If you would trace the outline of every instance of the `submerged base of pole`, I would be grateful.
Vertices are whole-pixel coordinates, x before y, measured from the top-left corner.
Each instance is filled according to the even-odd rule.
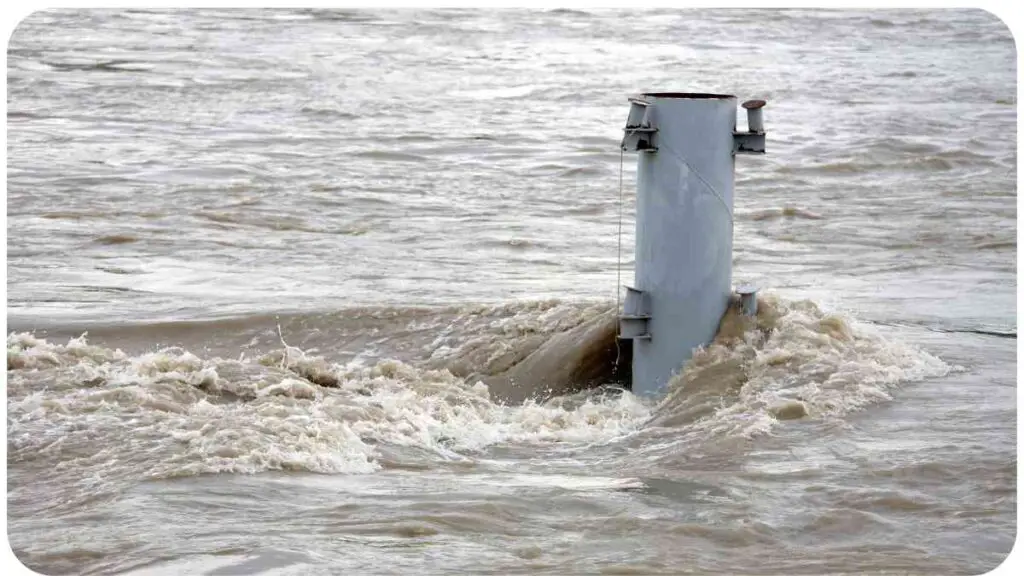
[[[758,312],[757,287],[753,286],[739,286],[730,296],[728,306],[719,321],[718,329],[712,341],[719,338],[724,332],[726,338],[736,337],[742,332],[747,330],[756,325]],[[633,372],[631,364],[634,360],[633,349],[636,336],[618,335],[620,351],[614,372],[622,376],[615,381],[638,394],[642,394],[643,386],[637,387],[630,376]],[[680,358],[676,369],[672,373],[683,372],[690,357],[688,354],[685,358]],[[624,317],[620,316],[620,327]],[[648,334],[644,339],[650,339]]]

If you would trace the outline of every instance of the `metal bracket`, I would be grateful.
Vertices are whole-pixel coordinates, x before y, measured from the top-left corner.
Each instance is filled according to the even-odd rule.
[[[649,115],[649,103],[639,98],[630,98],[630,109],[624,130],[625,134],[621,143],[622,150],[629,152],[656,152],[657,148],[653,142],[654,135],[659,130],[651,126]]]
[[[652,337],[649,332],[650,309],[649,300],[649,295],[642,291],[632,287],[626,286],[627,293],[623,306],[623,314],[619,316],[619,339],[635,339],[648,340]]]
[[[766,136],[764,132],[757,133],[749,132],[733,132],[734,139],[733,154],[765,154],[766,146]]]

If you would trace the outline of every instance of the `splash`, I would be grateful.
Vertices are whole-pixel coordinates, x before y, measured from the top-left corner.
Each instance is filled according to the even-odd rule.
[[[594,443],[634,433],[649,416],[649,407],[627,393],[612,395],[596,394],[576,402],[528,402],[514,406],[494,402],[485,382],[457,377],[448,370],[417,366],[388,359],[367,367],[355,363],[335,364],[290,346],[246,361],[202,357],[176,347],[137,356],[89,344],[84,335],[61,346],[25,333],[8,335],[8,444],[11,463],[59,463],[77,479],[136,476],[150,479],[207,473],[252,473],[267,470],[301,470],[324,473],[363,474],[389,467],[439,465],[454,461],[469,461],[490,447],[502,444]]]
[[[496,401],[515,404],[531,399],[538,401],[591,388],[600,384],[625,383],[629,365],[616,343],[616,319],[614,307],[606,303],[568,303],[552,300],[512,305],[466,308],[458,315],[459,321],[449,326],[434,342],[431,348],[429,366],[443,367],[464,378],[484,381]],[[483,324],[471,320],[477,316],[495,318]]]
[[[768,432],[780,421],[804,418],[836,418],[880,401],[892,400],[891,394],[900,383],[945,375],[956,368],[927,353],[884,338],[869,326],[856,323],[844,316],[823,311],[812,301],[785,301],[770,294],[759,299],[757,318],[744,317],[735,302],[723,317],[717,337],[710,345],[697,351],[682,371],[670,380],[666,397],[658,405],[652,426],[684,427],[709,437],[730,436],[750,436]]]
[[[669,385],[667,396],[655,406],[628,393],[590,389],[609,380],[615,357],[614,309],[607,303],[567,303],[554,301],[466,307],[437,316],[389,311],[396,332],[433,334],[417,344],[421,358],[335,361],[287,344],[279,332],[280,347],[235,359],[199,355],[181,347],[133,355],[89,342],[85,334],[59,345],[23,332],[8,335],[8,463],[53,471],[52,481],[84,487],[115,486],[122,482],[211,473],[253,473],[269,470],[297,470],[331,474],[364,474],[390,468],[479,465],[491,449],[505,445],[578,446],[617,442],[659,430],[692,447],[722,438],[746,438],[769,432],[783,420],[836,417],[889,398],[899,383],[944,374],[953,369],[931,355],[888,340],[844,316],[825,312],[812,302],[787,302],[769,295],[761,299],[757,318],[745,318],[734,307],[724,316],[715,342],[695,354]]]

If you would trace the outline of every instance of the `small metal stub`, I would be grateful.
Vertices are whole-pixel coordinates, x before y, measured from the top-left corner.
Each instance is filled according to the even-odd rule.
[[[742,286],[736,289],[740,299],[743,315],[749,317],[755,317],[757,313],[757,288],[752,286]]]
[[[748,131],[752,133],[764,133],[763,120],[763,108],[767,102],[763,100],[748,100],[741,105],[747,111]]]
[[[734,154],[765,154],[765,135],[763,123],[763,108],[767,102],[763,100],[758,99],[745,101],[742,106],[747,112],[748,132],[734,132]]]

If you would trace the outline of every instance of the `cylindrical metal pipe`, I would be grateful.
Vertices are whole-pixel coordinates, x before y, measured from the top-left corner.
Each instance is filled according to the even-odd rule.
[[[757,313],[757,289],[749,286],[745,286],[737,289],[737,292],[739,296],[743,314],[748,317],[756,317]]]
[[[670,378],[690,357],[694,348],[710,343],[730,302],[733,228],[732,215],[734,179],[734,136],[737,102],[734,96],[713,94],[645,93],[651,125],[657,129],[654,145],[658,151],[638,155],[636,226],[635,287],[645,294],[649,307],[649,339],[634,340],[632,389],[638,396],[661,393]]]

